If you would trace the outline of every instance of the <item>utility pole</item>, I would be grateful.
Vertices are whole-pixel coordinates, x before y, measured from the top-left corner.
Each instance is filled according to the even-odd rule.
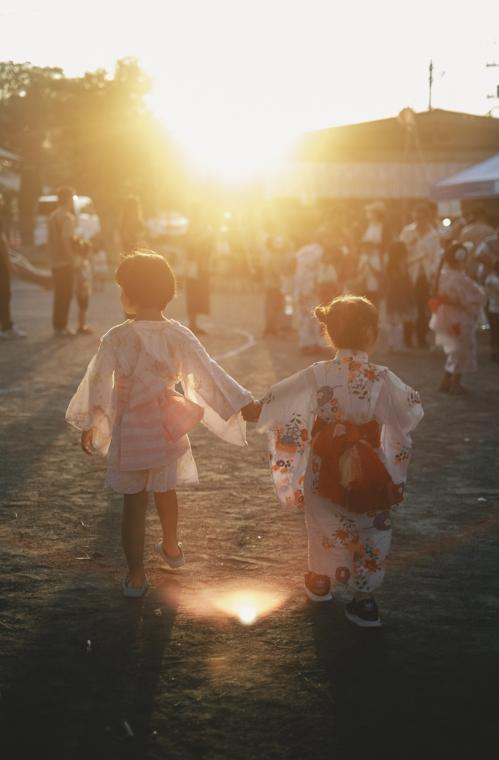
[[[430,60],[429,67],[429,73],[428,80],[429,88],[428,111],[432,111],[432,98],[433,76],[433,64],[432,60]]]
[[[496,94],[487,94],[487,99],[499,99],[499,85],[496,85]],[[486,68],[494,68],[499,67],[499,63],[495,62],[488,62],[485,64]],[[493,106],[488,112],[488,116],[492,116],[492,112],[499,106]]]

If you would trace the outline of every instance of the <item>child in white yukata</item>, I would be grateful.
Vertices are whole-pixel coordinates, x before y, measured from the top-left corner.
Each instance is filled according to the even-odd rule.
[[[461,383],[462,374],[477,371],[477,353],[476,332],[479,315],[487,300],[484,290],[464,272],[468,255],[466,247],[459,243],[451,243],[444,254],[443,265],[437,277],[436,296],[429,301],[432,312],[429,327],[435,332],[435,344],[442,346],[446,355],[445,372],[439,391],[459,395],[469,392]]]
[[[81,431],[82,448],[89,454],[95,451],[108,456],[107,485],[124,496],[122,540],[128,566],[128,575],[122,585],[123,595],[131,597],[143,596],[148,586],[143,561],[145,522],[148,493],[153,491],[164,537],[155,547],[159,556],[168,566],[175,568],[184,565],[184,555],[177,539],[177,486],[198,483],[197,471],[187,433],[201,420],[213,432],[226,441],[241,446],[246,445],[245,426],[240,410],[251,401],[251,394],[230,377],[207,353],[193,333],[175,320],[166,319],[162,312],[175,294],[175,280],[173,272],[161,256],[151,253],[138,253],[123,259],[116,273],[125,311],[135,317],[114,327],[102,337],[97,354],[92,358],[85,375],[67,410],[66,421]],[[175,392],[176,383],[181,383],[185,395]]]
[[[383,581],[385,563],[391,543],[390,508],[402,501],[411,449],[410,432],[424,415],[418,394],[387,368],[369,362],[368,354],[374,347],[378,330],[378,310],[367,298],[340,295],[327,306],[316,308],[316,315],[337,351],[334,360],[317,363],[274,385],[261,403],[248,407],[244,413],[246,419],[258,420],[259,429],[268,435],[272,475],[278,498],[284,507],[304,509],[307,527],[309,572],[305,576],[305,590],[310,599],[321,602],[331,599],[331,584],[345,584],[354,596],[346,608],[346,617],[360,627],[380,626],[378,607],[373,594]]]

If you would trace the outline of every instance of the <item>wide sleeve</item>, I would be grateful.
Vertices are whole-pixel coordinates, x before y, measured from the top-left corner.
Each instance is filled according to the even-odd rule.
[[[382,425],[381,445],[386,459],[385,464],[395,484],[402,484],[406,482],[412,447],[411,431],[418,425],[424,414],[420,398],[418,392],[407,385],[391,371],[387,370],[374,412],[374,416]]]
[[[180,377],[185,396],[202,407],[204,411],[202,423],[213,433],[227,442],[241,446],[246,446],[246,424],[240,412],[241,408],[252,401],[251,393],[240,385],[213,359],[209,355],[194,334],[185,327],[182,332],[183,337],[180,355]]]
[[[315,377],[312,368],[308,368],[274,385],[262,401],[262,409],[258,424],[258,431],[267,433],[270,461],[271,473],[278,499],[283,507],[303,509],[304,503],[304,479],[309,457],[312,432],[316,410]]]
[[[84,376],[66,411],[66,419],[69,424],[82,431],[94,428],[93,443],[94,449],[104,455],[108,452],[115,415],[114,391],[115,354],[109,340],[102,340],[98,350],[91,360]]]

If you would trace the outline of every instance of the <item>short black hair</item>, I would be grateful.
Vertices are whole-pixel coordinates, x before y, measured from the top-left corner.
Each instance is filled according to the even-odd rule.
[[[373,337],[377,338],[379,322],[379,312],[375,305],[367,298],[353,295],[345,295],[334,298],[329,304],[315,308],[315,317],[326,326],[328,334],[334,347],[340,349],[365,350],[369,342],[369,328],[371,328]]]
[[[154,307],[163,310],[174,297],[176,290],[176,282],[174,273],[165,259],[161,255],[152,252],[138,252],[123,258],[116,271],[115,277],[116,281],[132,304],[144,307]]]

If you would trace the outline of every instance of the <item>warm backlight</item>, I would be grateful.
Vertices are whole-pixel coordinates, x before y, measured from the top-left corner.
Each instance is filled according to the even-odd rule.
[[[235,584],[207,588],[198,594],[192,594],[189,599],[188,605],[190,613],[197,616],[224,619],[232,618],[247,626],[254,624],[260,619],[268,615],[283,605],[288,595],[280,590],[267,586],[235,586]]]

